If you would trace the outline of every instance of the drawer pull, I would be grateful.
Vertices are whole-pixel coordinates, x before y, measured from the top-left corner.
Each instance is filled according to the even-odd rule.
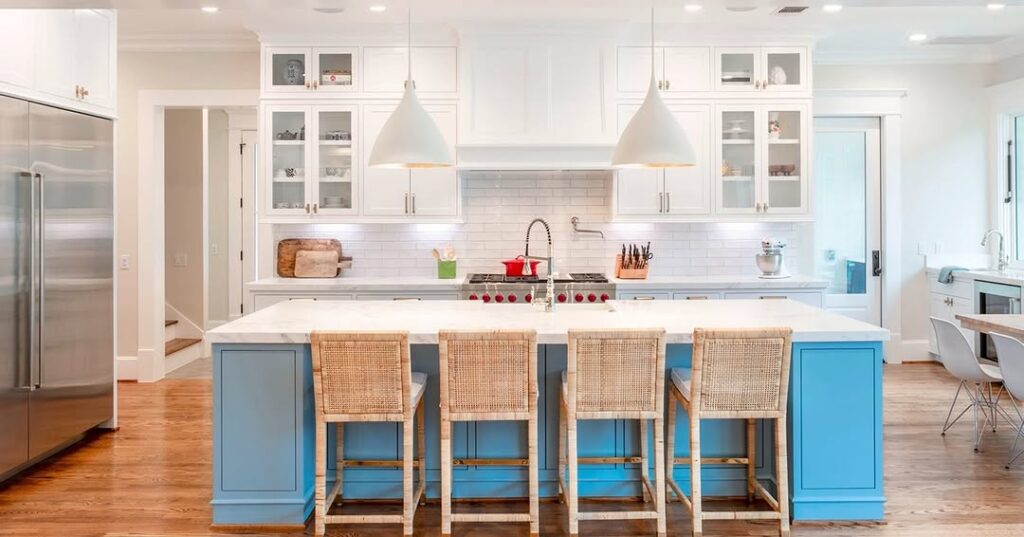
[[[684,299],[689,300],[707,300],[710,298],[707,296],[688,296]]]
[[[419,301],[423,299],[420,297],[393,297],[392,300],[395,301]]]
[[[769,295],[763,295],[759,297],[759,299],[764,300],[783,300],[788,298],[787,296]]]
[[[634,295],[633,300],[654,300],[657,299],[653,296],[635,296]]]

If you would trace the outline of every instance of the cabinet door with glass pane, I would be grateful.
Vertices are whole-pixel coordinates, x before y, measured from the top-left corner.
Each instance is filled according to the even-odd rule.
[[[359,146],[357,138],[358,131],[356,106],[314,106],[312,110],[313,131],[317,136],[309,141],[313,151],[312,163],[313,167],[309,174],[312,191],[312,211],[314,215],[325,214],[353,214],[357,211],[356,199],[358,184],[358,167],[353,165]]]
[[[264,196],[267,213],[278,216],[311,214],[307,175],[313,172],[309,168],[311,158],[307,135],[311,118],[310,110],[308,106],[270,105],[264,109],[264,129],[266,192]]]
[[[304,47],[269,47],[264,50],[263,87],[264,91],[281,92],[291,92],[306,91],[312,89],[313,72],[311,49]]]
[[[766,105],[761,112],[759,130],[763,131],[765,138],[765,149],[764,168],[758,173],[763,179],[763,192],[761,202],[761,212],[769,215],[803,213],[807,211],[807,171],[806,167],[807,141],[807,108],[800,105]]]
[[[313,67],[310,71],[310,78],[314,90],[320,93],[329,92],[350,92],[357,91],[358,63],[358,48],[316,48],[312,50]]]
[[[761,141],[765,137],[759,133],[759,124],[760,108],[755,105],[721,105],[716,108],[717,159],[713,166],[717,185],[717,212],[721,214],[755,214],[760,206],[760,187],[758,179],[761,165]]]
[[[722,47],[715,49],[715,88],[719,91],[755,91],[760,90],[760,81],[763,70],[761,64],[762,58],[761,49],[757,47]]]
[[[810,88],[808,77],[806,48],[801,47],[766,47],[761,50],[761,65],[763,65],[763,89],[770,91],[803,91]]]

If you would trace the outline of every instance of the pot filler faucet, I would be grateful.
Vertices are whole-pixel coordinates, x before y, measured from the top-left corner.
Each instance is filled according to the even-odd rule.
[[[529,260],[547,261],[547,276],[546,295],[544,299],[545,312],[553,312],[554,302],[553,253],[552,239],[549,225],[544,219],[536,218],[529,224],[526,235],[524,258],[524,264],[522,274],[524,276],[533,276]],[[529,252],[530,240],[530,236],[533,226],[538,223],[542,224],[547,234],[547,257],[530,256]]]
[[[997,270],[1002,271],[1008,266],[1008,261],[1004,247],[1004,236],[1000,231],[992,229],[986,232],[981,242],[981,246],[987,246],[988,241],[992,235],[997,235],[999,240],[998,245],[998,253]]]

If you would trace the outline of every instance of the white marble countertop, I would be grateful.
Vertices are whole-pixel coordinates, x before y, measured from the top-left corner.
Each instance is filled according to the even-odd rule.
[[[954,280],[961,279],[975,281],[983,281],[1011,285],[1015,285],[1024,287],[1024,270],[1008,269],[1001,271],[986,269],[976,270],[972,269],[970,270],[957,271],[953,273]],[[936,277],[940,271],[940,268],[928,267],[926,271],[930,279]]]
[[[436,344],[438,331],[442,329],[536,329],[539,344],[565,344],[568,329],[611,329],[665,327],[668,343],[690,343],[694,327],[720,328],[788,326],[794,329],[794,342],[886,341],[890,338],[887,330],[790,300],[668,301],[611,301],[605,304],[569,304],[556,306],[556,312],[548,313],[526,304],[487,304],[473,301],[340,301],[294,300],[273,305],[207,332],[207,339],[212,343],[240,343],[263,344],[308,343],[310,331],[317,330],[409,331],[412,344]]]
[[[643,280],[609,278],[616,286],[616,290],[638,290],[658,288],[673,289],[724,289],[728,290],[759,289],[797,289],[820,290],[828,287],[829,282],[823,279],[796,275],[787,278],[777,279],[766,279],[753,275],[717,275],[713,276],[653,276]]]

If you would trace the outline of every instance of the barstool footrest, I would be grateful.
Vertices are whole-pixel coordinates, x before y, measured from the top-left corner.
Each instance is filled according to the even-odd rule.
[[[365,514],[363,515],[325,515],[325,522],[328,524],[400,524],[404,522],[403,514]]]
[[[702,511],[701,518],[705,520],[780,520],[780,514],[776,511]]]
[[[405,463],[401,460],[367,460],[345,459],[342,461],[337,461],[340,467],[391,467],[401,468]],[[415,460],[413,462],[413,468],[419,468],[419,461]]]
[[[578,513],[578,520],[637,520],[656,519],[658,515],[657,511],[582,511]]]
[[[530,513],[453,513],[451,515],[451,522],[533,522]]]
[[[493,458],[489,459],[471,458],[452,459],[453,466],[521,466],[525,467],[529,465],[529,458]]]
[[[721,458],[705,457],[700,459],[702,465],[745,465],[749,464],[749,458],[743,457],[729,457]],[[691,464],[691,457],[676,457],[672,460],[674,464]]]

